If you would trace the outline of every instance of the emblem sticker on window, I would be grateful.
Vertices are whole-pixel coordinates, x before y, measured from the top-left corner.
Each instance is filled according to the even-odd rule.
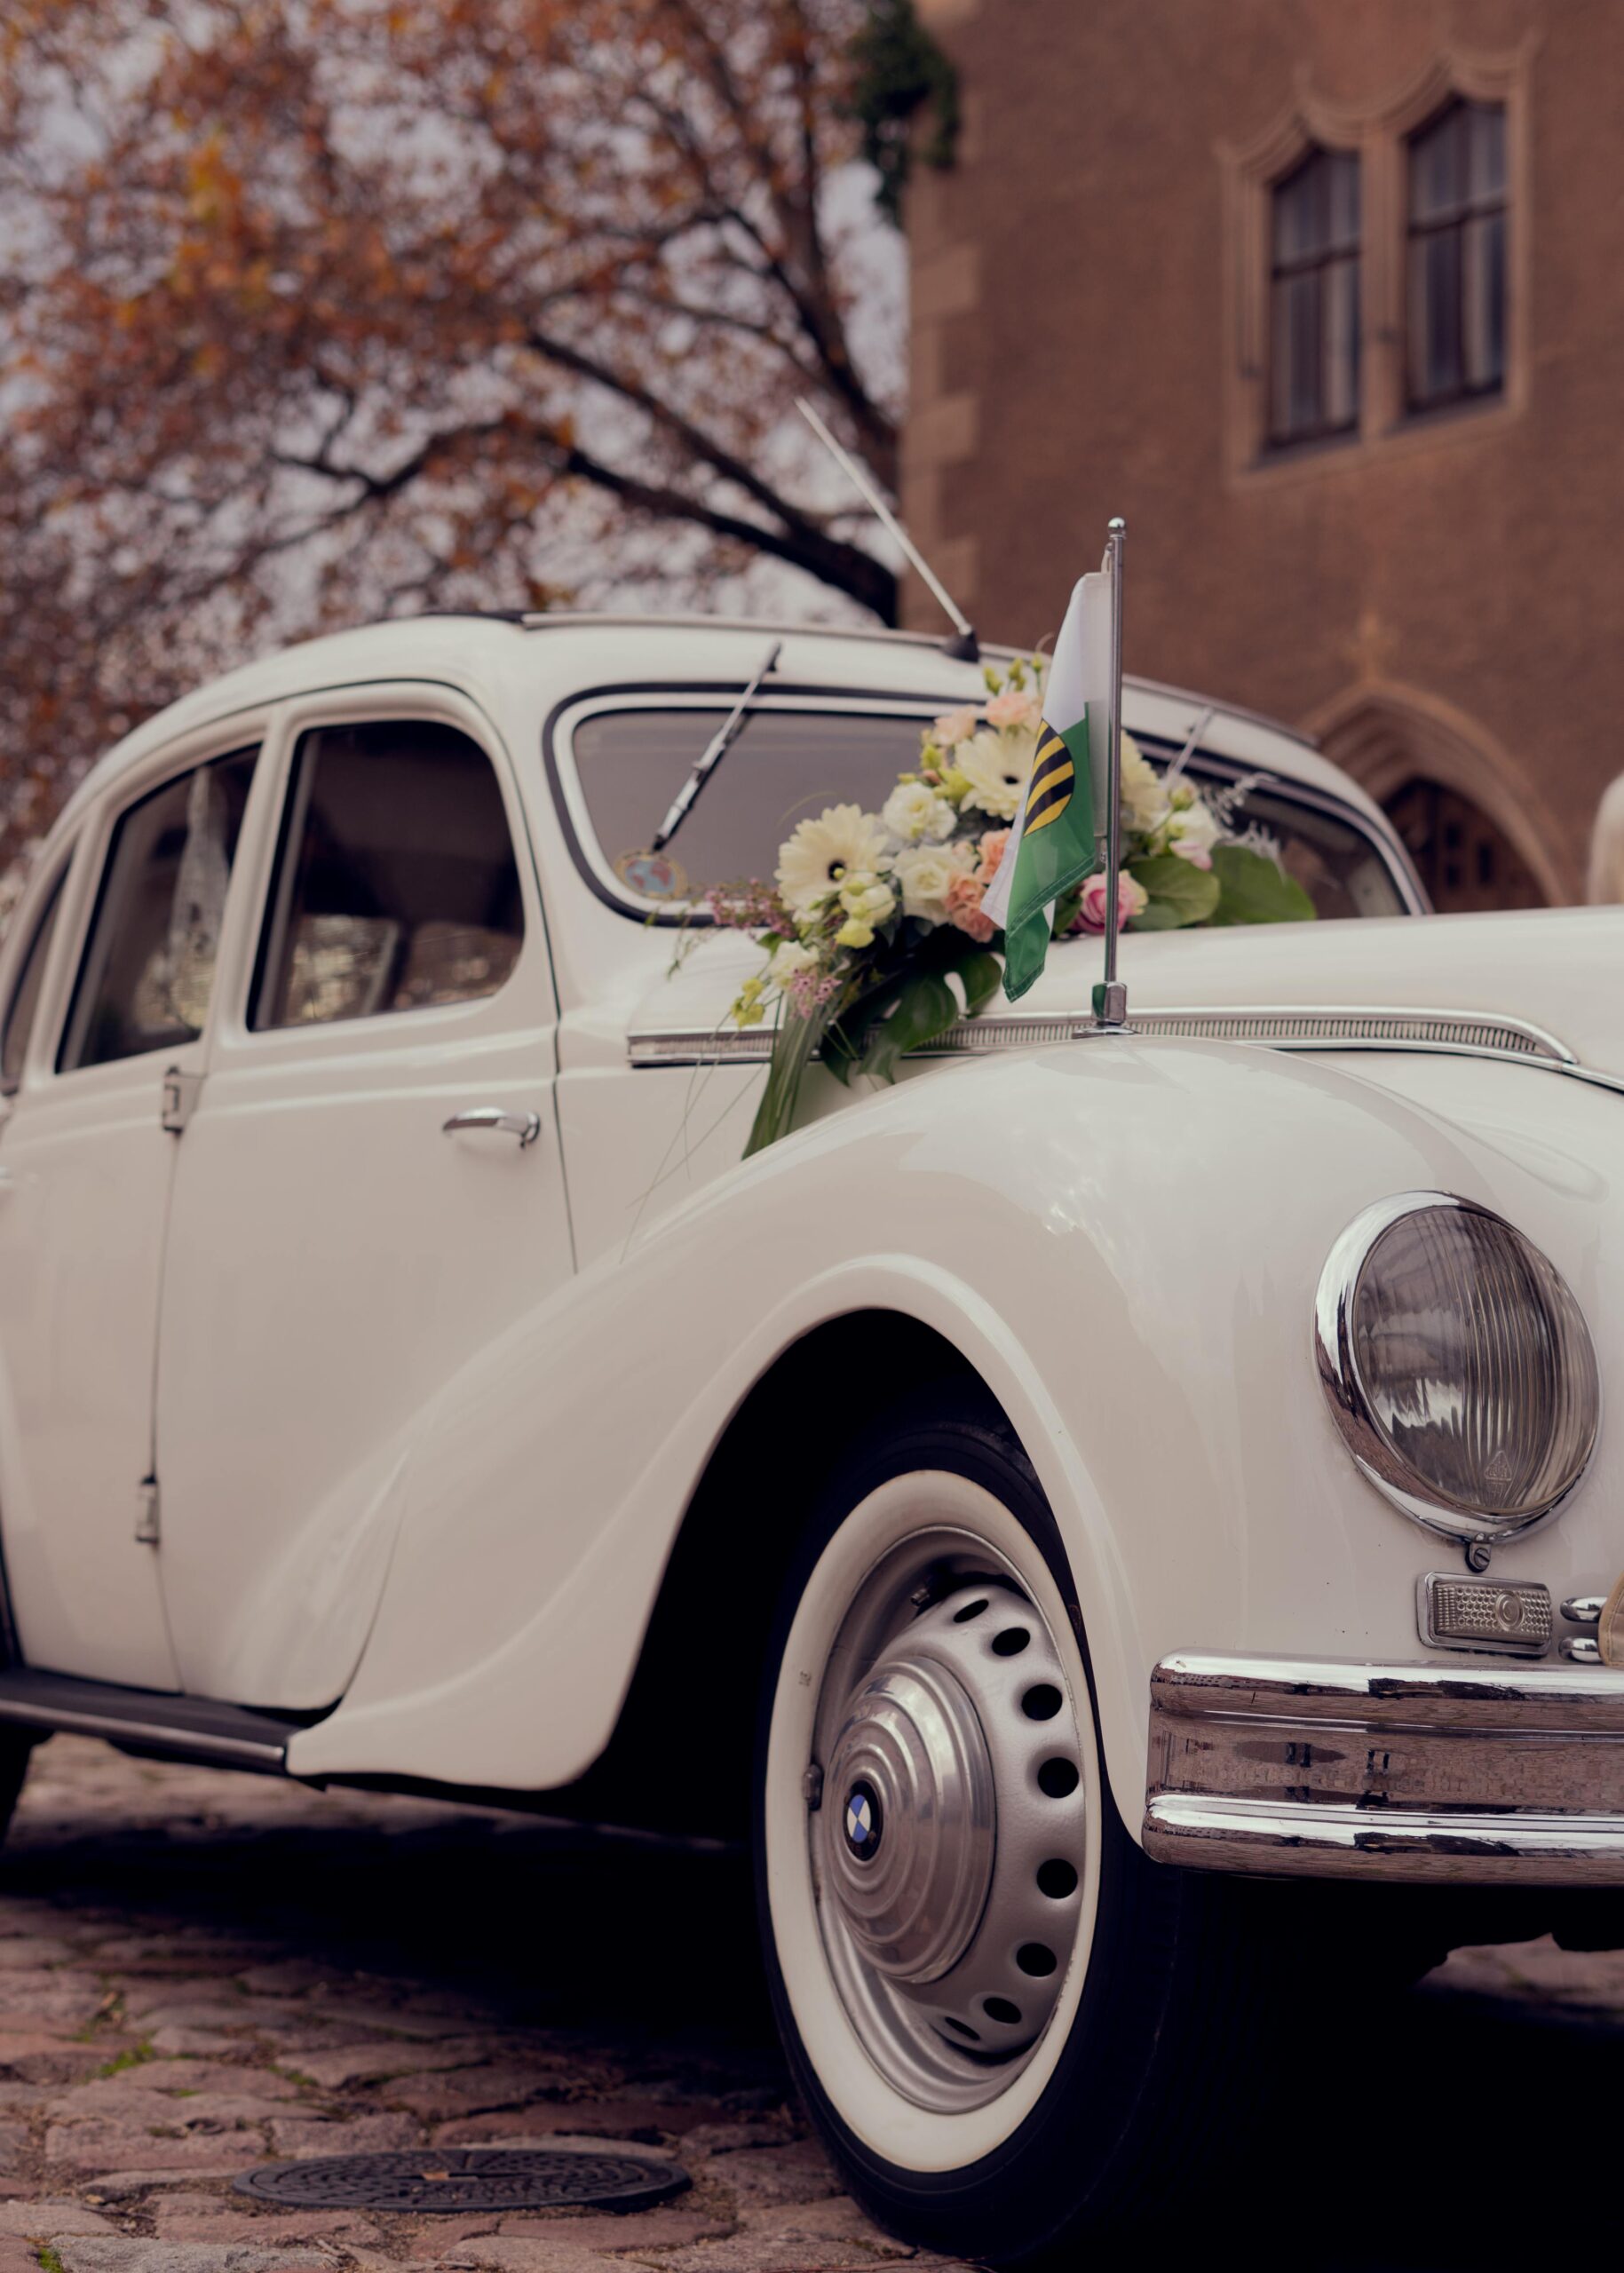
[[[615,874],[629,888],[645,899],[676,899],[691,896],[687,876],[681,864],[667,854],[637,850],[619,855],[613,863]]]

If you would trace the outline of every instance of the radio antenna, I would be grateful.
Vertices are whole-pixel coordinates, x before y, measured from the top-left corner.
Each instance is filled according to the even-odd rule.
[[[950,657],[973,663],[981,659],[977,632],[947,591],[867,474],[838,441],[810,400],[800,398],[796,407],[869,508],[897,543],[906,558],[934,596],[955,627],[955,637],[943,644]]]

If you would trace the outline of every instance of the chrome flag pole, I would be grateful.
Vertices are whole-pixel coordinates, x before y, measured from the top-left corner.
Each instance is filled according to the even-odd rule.
[[[1109,521],[1106,545],[1101,566],[1108,579],[1111,599],[1111,633],[1105,828],[1103,836],[1106,883],[1104,981],[1094,989],[1092,1026],[1086,1030],[1097,1034],[1129,1031],[1127,986],[1117,976],[1119,886],[1121,851],[1121,792],[1122,711],[1122,600],[1126,523],[1120,516]]]

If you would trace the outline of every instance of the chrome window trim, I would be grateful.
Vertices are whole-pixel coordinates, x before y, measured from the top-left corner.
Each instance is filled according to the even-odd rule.
[[[667,685],[643,683],[602,686],[566,699],[551,712],[543,730],[543,759],[573,856],[598,898],[641,923],[711,925],[713,919],[701,902],[654,900],[631,891],[615,873],[591,823],[574,754],[574,733],[590,718],[627,710],[686,709],[713,711],[738,695],[737,683],[682,682]],[[1199,747],[1188,759],[1191,771],[1230,781],[1257,775],[1271,792],[1350,825],[1378,853],[1407,915],[1421,915],[1431,911],[1397,833],[1321,787]],[[822,691],[787,685],[758,697],[751,710],[928,720],[961,698],[852,690]],[[1172,741],[1148,731],[1135,736],[1161,760],[1177,755]],[[1150,682],[1129,682],[1157,694],[1170,692]],[[1222,705],[1222,715],[1249,717]]]
[[[1554,1518],[1587,1472],[1599,1434],[1599,1417],[1577,1471],[1562,1490],[1520,1515],[1490,1517],[1431,1488],[1398,1457],[1375,1423],[1353,1351],[1350,1317],[1364,1268],[1381,1238],[1405,1216],[1422,1211],[1446,1210],[1470,1214],[1516,1230],[1493,1210],[1455,1194],[1436,1191],[1409,1191],[1377,1201],[1361,1211],[1337,1238],[1323,1267],[1314,1302],[1314,1345],[1317,1371],[1333,1417],[1352,1458],[1371,1484],[1422,1529],[1457,1544],[1498,1543],[1526,1536]]]
[[[1293,1051],[1457,1055],[1538,1065],[1624,1089],[1624,1081],[1588,1073],[1560,1039],[1529,1021],[1496,1013],[1399,1006],[1321,1005],[1214,1005],[1134,1010],[1134,1028],[1138,1036],[1224,1040]],[[772,1030],[653,1029],[630,1034],[627,1051],[632,1066],[757,1063],[771,1057]],[[915,1056],[954,1057],[1058,1045],[1073,1038],[1082,1010],[1058,1013],[1010,1012],[963,1020]],[[1494,1034],[1500,1041],[1470,1038]]]
[[[1529,1662],[1374,1664],[1178,1651],[1163,1659],[1151,1675],[1144,1849],[1155,1860],[1228,1872],[1398,1881],[1617,1885],[1624,1881],[1624,1674],[1602,1667]]]

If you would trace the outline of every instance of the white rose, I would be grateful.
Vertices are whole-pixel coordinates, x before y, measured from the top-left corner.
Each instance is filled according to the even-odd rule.
[[[1121,803],[1132,828],[1149,834],[1160,827],[1168,812],[1168,800],[1161,778],[1142,755],[1132,738],[1124,732],[1121,738]]]
[[[869,873],[860,873],[848,879],[842,886],[839,896],[841,905],[847,914],[861,922],[873,924],[883,922],[894,912],[897,898],[888,883]]]
[[[904,915],[937,923],[947,921],[947,894],[954,876],[967,873],[975,865],[975,850],[966,843],[939,847],[927,845],[905,850],[895,857],[892,874],[901,891]]]
[[[1189,804],[1174,810],[1168,823],[1169,848],[1189,859],[1196,854],[1208,854],[1221,835],[1218,823],[1210,811],[1198,797]]]
[[[951,804],[923,781],[899,782],[882,807],[882,820],[893,836],[905,843],[942,842],[952,834],[957,818]]]

